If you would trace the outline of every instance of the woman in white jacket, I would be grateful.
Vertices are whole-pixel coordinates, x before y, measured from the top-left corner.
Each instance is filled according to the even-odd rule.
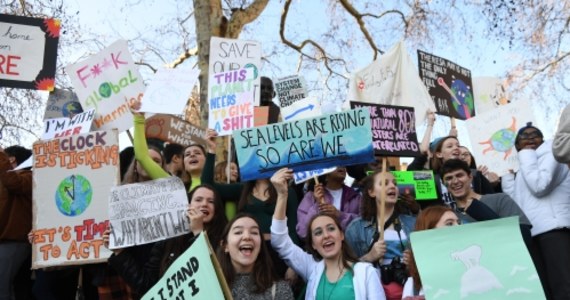
[[[278,193],[277,202],[271,227],[271,241],[274,248],[287,263],[292,268],[307,282],[306,299],[385,299],[385,295],[380,283],[379,274],[371,264],[359,262],[344,240],[344,234],[336,217],[328,215],[317,215],[311,219],[308,226],[309,230],[307,237],[308,250],[310,254],[305,252],[293,243],[288,234],[286,219],[286,206],[288,187],[288,180],[293,179],[293,170],[283,167],[272,176],[271,181]]]
[[[569,167],[556,161],[552,152],[552,141],[544,141],[541,131],[530,123],[520,129],[515,140],[515,146],[518,152],[519,168],[517,174],[508,174],[502,177],[502,183],[503,191],[511,196],[520,207],[532,223],[531,233],[540,251],[546,274],[548,286],[544,287],[546,293],[551,295],[553,299],[567,299],[570,294],[570,176]]]

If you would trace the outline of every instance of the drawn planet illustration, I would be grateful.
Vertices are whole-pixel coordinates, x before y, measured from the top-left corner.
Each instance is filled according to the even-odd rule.
[[[80,103],[76,101],[71,101],[66,103],[65,103],[62,108],[62,113],[64,117],[71,117],[78,114],[84,112]]]
[[[58,209],[64,216],[80,216],[88,207],[92,200],[93,190],[90,182],[84,177],[80,175],[72,175],[65,178],[60,182],[55,194],[55,201]]]
[[[492,136],[488,140],[478,143],[484,145],[488,145],[488,147],[483,150],[483,155],[490,151],[504,152],[505,154],[503,159],[505,160],[511,154],[513,145],[514,145],[516,134],[516,118],[512,117],[512,122],[510,127],[501,129],[492,134]]]

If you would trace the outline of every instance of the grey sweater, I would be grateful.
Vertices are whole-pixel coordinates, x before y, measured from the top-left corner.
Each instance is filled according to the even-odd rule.
[[[239,299],[248,300],[268,300],[279,299],[290,300],[294,299],[294,297],[291,289],[286,281],[282,280],[275,282],[275,296],[273,297],[272,293],[273,287],[268,288],[265,292],[257,294],[252,291],[255,285],[253,279],[251,278],[251,274],[236,274],[235,279],[231,287],[231,292],[234,300],[241,300]]]

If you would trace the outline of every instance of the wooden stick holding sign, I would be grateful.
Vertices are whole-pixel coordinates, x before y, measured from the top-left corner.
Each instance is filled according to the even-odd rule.
[[[386,183],[385,182],[387,169],[386,164],[387,157],[382,157],[382,170],[380,175],[381,185],[380,187],[382,192],[381,191],[380,198],[380,217],[379,215],[380,222],[378,222],[379,230],[379,238],[380,240],[384,240],[384,233],[385,215],[386,192],[385,194]]]
[[[231,163],[232,155],[231,157],[232,152],[231,141],[232,141],[231,136],[228,136],[228,143],[227,147],[228,151],[228,155],[226,163],[226,171],[225,169],[227,181],[228,184],[231,183]]]
[[[318,204],[323,204],[325,203],[324,198],[319,198],[316,200],[320,203]],[[314,176],[315,186],[319,184],[318,176]]]
[[[131,143],[131,145],[134,145],[134,139],[130,131],[130,129],[127,129],[126,132]]]

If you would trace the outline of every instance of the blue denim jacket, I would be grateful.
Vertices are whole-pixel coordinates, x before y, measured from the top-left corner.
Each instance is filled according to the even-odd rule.
[[[345,239],[354,252],[359,258],[366,254],[372,243],[374,234],[376,230],[374,223],[370,220],[365,220],[361,216],[350,223],[345,232]],[[409,215],[401,215],[399,217],[400,222],[405,233],[409,237],[415,226],[416,218]]]

